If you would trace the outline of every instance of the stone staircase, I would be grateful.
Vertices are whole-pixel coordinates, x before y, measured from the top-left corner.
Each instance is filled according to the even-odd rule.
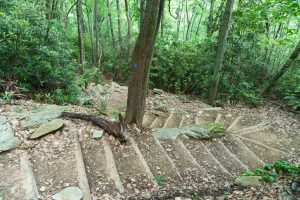
[[[82,193],[83,200],[98,199],[126,199],[133,196],[137,196],[143,199],[150,198],[152,193],[160,189],[169,188],[183,188],[198,191],[207,188],[224,188],[232,184],[236,176],[242,174],[244,171],[260,167],[267,163],[279,160],[292,160],[300,156],[295,151],[300,145],[300,138],[292,138],[286,133],[276,133],[268,124],[261,122],[250,122],[238,116],[233,116],[217,108],[204,108],[196,114],[184,115],[180,113],[172,113],[159,116],[151,112],[145,114],[143,125],[147,128],[141,133],[135,129],[131,129],[129,141],[126,145],[116,145],[114,139],[106,136],[98,140],[87,137],[78,126],[79,121],[73,122],[66,120],[64,131],[48,135],[40,139],[34,148],[26,150],[17,149],[0,153],[0,200],[20,200],[53,199],[53,195],[68,187],[79,187]],[[198,140],[185,137],[180,137],[175,140],[160,140],[153,136],[153,129],[164,127],[168,128],[206,124],[208,123],[222,123],[227,129],[228,133],[224,137],[207,140]]]

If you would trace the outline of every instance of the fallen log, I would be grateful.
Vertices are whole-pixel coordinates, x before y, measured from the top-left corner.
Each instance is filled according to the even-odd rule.
[[[125,121],[121,114],[118,114],[119,119],[119,123],[110,121],[103,118],[94,116],[92,115],[77,113],[67,112],[63,112],[62,115],[62,117],[66,117],[75,119],[79,119],[92,122],[101,128],[109,134],[113,135],[114,136],[121,142],[127,142],[128,137],[127,128]]]

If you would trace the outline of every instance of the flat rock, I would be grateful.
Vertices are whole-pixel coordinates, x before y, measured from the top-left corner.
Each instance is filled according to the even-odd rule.
[[[164,94],[164,91],[160,89],[156,88],[154,88],[153,91],[154,95],[155,94],[161,95]]]
[[[30,139],[35,139],[41,137],[57,130],[61,128],[64,124],[63,120],[61,119],[56,119],[54,120],[53,120],[44,124],[43,124],[37,129],[36,130],[30,137]]]
[[[104,131],[102,130],[94,130],[93,133],[92,138],[94,139],[98,139],[102,137]]]
[[[61,191],[62,192],[57,193],[54,195],[52,197],[53,200],[82,200],[83,198],[83,194],[80,188],[76,187],[66,187],[66,188]]]
[[[14,133],[10,124],[4,116],[0,116],[0,152],[9,150],[15,148],[17,148],[21,143],[22,142],[18,138],[14,136]]]
[[[238,185],[246,187],[249,186],[256,186],[261,185],[261,180],[260,182],[261,176],[240,176],[236,178],[235,183]]]
[[[9,113],[10,116],[21,120],[21,129],[24,130],[33,128],[38,126],[43,123],[53,119],[59,118],[61,115],[63,111],[63,107],[55,105],[47,105],[46,107],[28,111],[27,112],[19,113],[15,113],[13,112]]]

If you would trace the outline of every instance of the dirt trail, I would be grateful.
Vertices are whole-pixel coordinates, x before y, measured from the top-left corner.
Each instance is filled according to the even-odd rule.
[[[67,122],[63,129],[34,141],[26,140],[33,131],[21,130],[19,126],[20,122],[12,116],[8,117],[16,136],[20,137],[23,143],[21,147],[5,152],[0,153],[0,199],[7,200],[13,199],[20,200],[30,199],[38,195],[42,199],[51,199],[51,196],[70,186],[79,187],[84,195],[83,200],[96,199],[127,199],[131,197],[150,198],[152,194],[159,190],[179,190],[186,189],[194,191],[216,190],[229,187],[237,176],[246,170],[261,167],[266,163],[280,160],[297,161],[299,157],[300,135],[271,126],[268,120],[250,117],[236,112],[236,110],[215,108],[211,108],[200,102],[182,103],[175,95],[164,94],[157,98],[154,94],[147,99],[147,110],[143,124],[145,129],[139,130],[131,127],[130,132],[131,138],[126,145],[121,145],[112,137],[104,136],[100,139],[92,139],[91,129],[96,129],[93,125],[77,120]],[[220,123],[229,130],[227,136],[204,141],[180,137],[175,140],[159,140],[153,136],[153,129],[161,127],[171,128],[175,127],[211,124]],[[124,111],[126,88],[114,85],[114,90],[105,96],[110,106],[119,111]],[[169,112],[162,113],[155,110],[155,102],[161,102],[162,98]],[[85,112],[89,109],[80,107],[69,107],[68,110]],[[27,161],[27,165],[32,167],[32,175],[22,163],[22,159]],[[31,102],[26,104],[25,109],[32,110],[35,103]],[[75,143],[74,134],[79,134],[79,145]],[[7,106],[2,114],[7,117],[6,111],[13,108]],[[29,155],[22,158],[25,154]]]

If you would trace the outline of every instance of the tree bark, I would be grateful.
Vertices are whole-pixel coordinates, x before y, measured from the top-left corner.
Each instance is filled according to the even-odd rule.
[[[102,49],[100,43],[100,37],[99,18],[98,9],[99,0],[95,0],[94,11],[94,25],[95,43],[95,61],[98,68],[100,68],[102,55]]]
[[[209,2],[211,2],[210,6],[210,10],[208,19],[207,30],[207,37],[210,37],[212,35],[213,23],[214,6],[215,1],[216,0],[212,0]]]
[[[77,21],[78,37],[79,51],[80,55],[79,58],[79,62],[81,65],[84,64],[85,60],[84,40],[83,39],[83,22],[82,5],[82,0],[77,0],[76,8],[77,16]]]
[[[199,19],[196,31],[196,34],[194,35],[198,36],[199,31],[201,22],[202,22],[203,13],[204,13],[203,9],[205,6],[206,3],[207,2],[203,1],[202,6],[202,10],[200,15],[200,19]]]
[[[132,54],[131,53],[131,22],[129,14],[128,5],[128,4],[127,0],[123,0],[125,1],[125,8],[127,23],[127,45],[128,55]]]
[[[144,15],[145,9],[145,0],[140,0],[140,26],[139,26],[141,30]]]
[[[177,16],[177,21],[176,36],[176,40],[180,39],[179,38],[180,32],[180,27],[182,15],[183,4],[183,0],[182,2],[182,6],[181,7],[179,3],[179,5],[176,12]]]
[[[105,2],[107,3],[108,15],[109,22],[110,26],[110,30],[112,39],[112,45],[115,50],[116,45],[115,47],[115,37],[113,28],[113,24],[111,12],[110,7],[110,1],[108,0]]]
[[[126,114],[126,121],[129,123],[135,123],[141,127],[143,119],[146,96],[147,96],[149,74],[152,56],[155,43],[163,10],[164,0],[147,0],[146,7],[142,24],[142,28],[137,39],[133,55],[131,72],[128,91],[127,107]]]
[[[218,44],[217,50],[215,63],[214,66],[214,71],[212,79],[212,82],[209,90],[208,103],[213,106],[215,102],[215,98],[217,93],[219,81],[221,73],[221,69],[225,51],[226,47],[228,33],[229,33],[231,17],[234,3],[234,0],[227,0],[226,5],[226,6],[222,22],[219,33]]]
[[[89,10],[87,6],[86,8],[86,12],[87,22],[87,29],[89,34],[89,38],[91,46],[91,49],[92,61],[95,62],[95,54],[94,39],[94,35],[93,31],[94,33],[93,24],[93,20],[90,18],[92,18],[91,14],[92,15],[90,10]]]
[[[118,23],[118,34],[119,44],[120,52],[121,54],[123,49],[122,36],[122,29],[121,22],[120,11],[119,0],[116,0],[117,7]]]
[[[274,87],[276,83],[284,74],[291,65],[295,59],[299,56],[300,50],[300,41],[299,41],[296,47],[292,53],[287,61],[281,66],[279,70],[274,76],[271,80],[269,84],[262,90],[262,94],[266,94]]]

